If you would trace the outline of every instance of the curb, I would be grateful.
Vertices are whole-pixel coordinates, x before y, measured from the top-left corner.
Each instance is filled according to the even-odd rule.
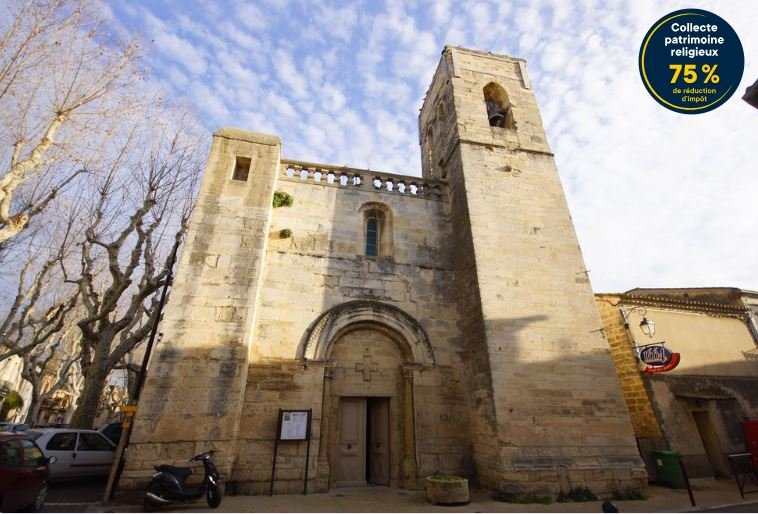
[[[732,510],[737,507],[751,506],[755,506],[757,508],[753,510],[758,512],[758,497],[756,497],[755,501],[744,501],[740,503],[734,503],[722,504],[713,506],[705,507],[694,507],[689,509],[681,512],[707,512],[715,510]]]

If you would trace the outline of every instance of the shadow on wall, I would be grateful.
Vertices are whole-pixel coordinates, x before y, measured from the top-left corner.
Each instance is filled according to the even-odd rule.
[[[498,411],[499,421],[512,428],[510,443],[520,446],[574,446],[581,444],[598,447],[619,445],[624,446],[635,445],[619,383],[607,344],[598,334],[587,331],[587,341],[577,341],[562,337],[552,338],[551,316],[542,314],[521,318],[486,322],[486,330],[491,342],[491,363],[497,402],[508,406],[507,412]],[[521,333],[528,327],[530,333],[525,336]]]
[[[557,494],[567,483],[574,487],[586,485],[600,494],[623,482],[629,487],[641,466],[615,375],[607,348],[575,351],[576,344],[565,339],[524,341],[522,333],[528,326],[537,331],[550,317],[537,315],[511,320],[488,321],[485,326],[494,343],[491,352],[497,412],[495,421],[501,446],[513,450],[506,461],[515,471],[540,474],[531,484],[519,485],[537,492]],[[166,345],[150,380],[150,394],[139,403],[142,430],[132,441],[130,465],[123,477],[137,487],[146,483],[155,464],[183,465],[188,457],[210,448],[220,449],[219,462],[225,464],[224,479],[253,483],[245,491],[267,493],[278,408],[313,408],[310,478],[316,481],[322,395],[323,364],[296,360],[269,360],[245,365],[243,346],[183,349]],[[302,487],[301,475],[305,457],[303,444],[290,444],[280,448],[281,467],[276,477]],[[239,418],[228,412],[227,396],[234,396],[245,382],[244,406]],[[469,442],[462,437],[447,451],[463,455],[470,452]],[[419,475],[430,474],[436,470],[419,469]],[[237,440],[237,432],[254,436]],[[575,455],[582,453],[583,464],[579,465]],[[456,424],[469,416],[456,416]],[[484,458],[503,459],[503,454]]]
[[[522,340],[521,334],[525,328],[550,320],[546,315],[536,315],[512,320],[489,321],[486,330],[499,336],[492,352],[497,417],[489,422],[497,424],[499,442],[513,452],[481,456],[497,462],[501,470],[504,461],[512,471],[533,477],[528,483],[515,484],[517,492],[568,493],[572,487],[586,486],[600,493],[644,488],[646,475],[639,456],[608,349],[601,347],[576,351],[577,344],[565,339],[536,343]],[[249,436],[240,441],[239,460],[236,465],[235,476],[241,492],[260,494],[267,493],[278,408],[313,408],[313,443],[320,439],[322,362],[272,361],[251,364],[246,403],[240,430]],[[295,488],[301,487],[303,455],[303,447],[289,446],[283,468],[274,491],[286,492],[288,476]],[[419,477],[438,471],[423,465],[427,454],[441,451],[425,443],[433,432],[416,430]],[[469,443],[462,438],[448,452],[463,455],[470,452]],[[308,475],[315,481],[317,472],[314,445]],[[426,406],[417,404],[416,423],[420,423],[419,414]],[[469,428],[473,431],[481,420],[473,418]],[[468,352],[461,351],[461,359],[468,359]],[[455,416],[457,424],[462,416]]]

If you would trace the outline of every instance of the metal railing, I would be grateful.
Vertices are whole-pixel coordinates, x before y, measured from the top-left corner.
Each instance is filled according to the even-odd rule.
[[[745,489],[745,484],[751,483],[758,486],[758,475],[755,464],[755,459],[751,453],[741,453],[737,454],[730,454],[728,457],[736,482],[743,500],[746,494],[758,493],[758,488],[747,491]]]

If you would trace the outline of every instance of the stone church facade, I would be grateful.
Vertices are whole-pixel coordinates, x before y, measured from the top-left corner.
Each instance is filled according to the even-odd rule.
[[[207,167],[161,329],[164,335],[154,354],[137,414],[121,485],[138,488],[148,480],[155,463],[179,463],[207,448],[214,448],[228,490],[238,494],[261,494],[269,491],[279,409],[312,409],[311,444],[307,465],[309,493],[371,483],[411,489],[422,487],[424,477],[438,472],[467,476],[485,487],[506,491],[551,493],[585,485],[597,493],[645,487],[646,479],[561,185],[522,59],[446,46],[419,115],[422,178],[283,159],[278,137],[222,128],[214,136]],[[302,493],[307,447],[305,441],[279,443],[274,493]]]

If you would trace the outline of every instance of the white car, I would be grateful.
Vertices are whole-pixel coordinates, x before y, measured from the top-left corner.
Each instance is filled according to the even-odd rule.
[[[50,478],[57,478],[108,475],[112,464],[116,447],[113,443],[100,433],[93,430],[60,428],[56,429],[35,429],[28,431],[26,435],[31,436],[44,453],[45,457],[57,457],[57,462],[50,464]]]

